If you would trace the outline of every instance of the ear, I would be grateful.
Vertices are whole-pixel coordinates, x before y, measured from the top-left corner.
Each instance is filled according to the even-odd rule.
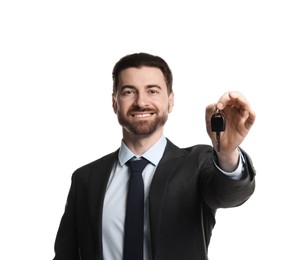
[[[116,112],[117,114],[117,103],[115,94],[112,94],[112,106],[115,114]]]
[[[174,93],[172,92],[169,96],[169,104],[168,111],[169,113],[172,112],[174,104]]]

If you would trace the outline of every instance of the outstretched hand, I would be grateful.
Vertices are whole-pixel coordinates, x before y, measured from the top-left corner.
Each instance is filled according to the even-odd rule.
[[[256,118],[256,114],[251,108],[249,102],[243,94],[239,92],[231,91],[233,92],[226,92],[218,101],[218,102],[207,106],[205,116],[206,122],[207,132],[212,142],[214,148],[216,151],[216,133],[211,131],[211,118],[217,109],[220,113],[224,115],[226,120],[226,124],[225,131],[221,132],[220,143],[220,153],[217,155],[222,158],[226,158],[235,153],[240,145],[243,141],[254,123]]]

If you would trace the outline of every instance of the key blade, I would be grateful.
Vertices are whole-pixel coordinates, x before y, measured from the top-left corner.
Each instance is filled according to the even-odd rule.
[[[217,148],[217,152],[220,152],[220,133],[222,133],[217,131],[216,134]]]

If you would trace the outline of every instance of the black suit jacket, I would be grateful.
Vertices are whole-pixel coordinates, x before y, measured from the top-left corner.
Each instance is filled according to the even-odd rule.
[[[168,140],[164,154],[158,165],[152,181],[149,195],[150,209],[150,224],[153,260],[207,260],[208,247],[215,222],[215,209],[239,206],[247,200],[254,192],[255,184],[254,178],[255,172],[249,157],[244,151],[246,174],[242,180],[234,180],[222,174],[214,165],[212,160],[213,152],[212,147],[207,145],[198,145],[184,149],[180,149]],[[108,180],[113,166],[117,159],[118,151],[114,152],[80,168],[74,172],[64,214],[61,220],[55,243],[55,260],[102,260],[102,207]]]

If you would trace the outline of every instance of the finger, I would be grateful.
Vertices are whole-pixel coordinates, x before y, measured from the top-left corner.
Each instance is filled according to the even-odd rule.
[[[242,107],[247,109],[248,106],[249,108],[249,104],[245,96],[239,92],[233,91],[229,91],[231,92],[226,92],[219,100],[217,104],[218,109],[222,110],[223,109],[227,106],[234,106],[238,108]]]
[[[256,115],[255,111],[251,110],[250,109],[248,117],[245,122],[245,127],[248,129],[250,129],[254,123],[256,119]]]
[[[246,118],[245,124],[245,128],[246,126],[249,130],[253,124],[255,120],[256,115],[254,111],[252,110],[248,101],[244,95],[238,92],[230,92],[230,94],[229,94],[232,100],[234,100],[234,102],[233,106],[237,108],[239,112],[240,116]]]
[[[206,107],[206,113],[208,114],[212,114],[216,111],[217,107],[215,103],[211,104]]]
[[[232,102],[236,107],[239,104],[242,109],[248,110],[250,109],[250,105],[247,99],[244,95],[239,92],[233,91],[234,92],[229,92],[229,96],[232,101],[234,102]]]
[[[224,108],[230,100],[229,94],[228,93],[230,92],[225,92],[223,96],[221,96],[216,105],[216,106],[219,110],[223,110]]]

